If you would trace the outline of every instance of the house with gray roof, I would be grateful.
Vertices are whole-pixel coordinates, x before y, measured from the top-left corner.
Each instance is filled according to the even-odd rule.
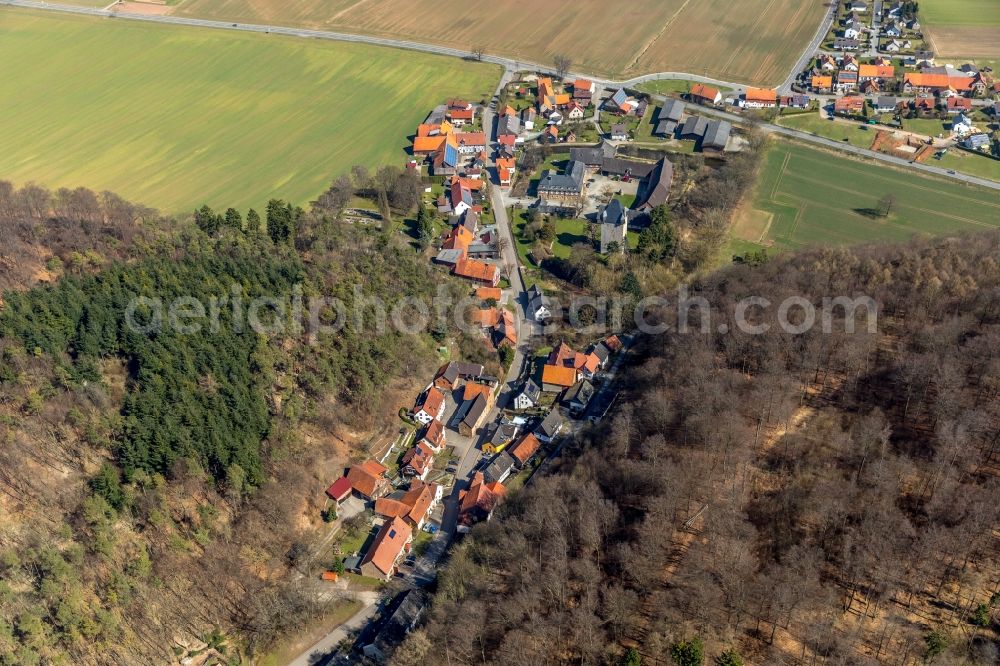
[[[713,152],[722,153],[725,149],[728,143],[732,129],[731,123],[724,120],[713,120],[708,122],[701,144],[702,152]]]
[[[534,432],[535,436],[543,443],[550,443],[559,433],[563,429],[564,421],[562,416],[557,408],[553,408],[549,413],[537,427]]]
[[[540,199],[540,208],[547,212],[565,212],[575,215],[579,208],[585,183],[586,166],[583,162],[571,161],[567,167],[566,172],[562,174],[549,170],[544,172],[537,188],[537,193]]]
[[[671,100],[666,101],[660,111],[658,118],[660,120],[667,119],[678,123],[682,118],[686,107],[684,101],[671,99]]]
[[[518,461],[508,452],[503,452],[494,458],[483,471],[484,479],[487,483],[503,483],[510,475],[517,465]]]
[[[592,167],[599,167],[603,164],[604,160],[615,156],[616,150],[615,146],[609,143],[603,141],[595,147],[585,148],[572,148],[570,151],[570,157],[571,161],[581,162],[587,166]]]
[[[541,394],[541,390],[537,383],[529,378],[522,387],[520,391],[515,397],[513,403],[515,410],[523,410],[532,408],[537,404]]]
[[[578,382],[565,393],[563,400],[563,404],[569,409],[571,414],[575,416],[582,414],[590,403],[595,393],[595,388],[590,381],[585,379]]]
[[[671,162],[664,157],[657,164],[653,172],[646,180],[645,187],[645,198],[639,210],[648,211],[667,203],[669,197],[673,174],[673,167]]]
[[[687,120],[681,127],[679,134],[680,138],[684,139],[697,141],[703,137],[708,125],[708,120],[701,116],[690,116]]]
[[[613,247],[617,253],[624,253],[627,245],[626,241],[628,220],[628,211],[619,199],[612,199],[600,214],[600,254],[609,254]]]
[[[527,291],[528,303],[527,312],[529,316],[536,321],[541,322],[551,317],[551,312],[549,306],[548,300],[536,284]]]

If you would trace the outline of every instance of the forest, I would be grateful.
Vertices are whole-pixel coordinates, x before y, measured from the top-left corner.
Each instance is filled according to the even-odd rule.
[[[127,306],[135,296],[205,299],[233,294],[233,284],[247,301],[257,295],[336,296],[352,308],[356,294],[392,303],[398,296],[434,296],[438,279],[395,224],[367,227],[340,223],[328,197],[307,209],[274,199],[263,212],[199,209],[186,219],[166,219],[148,208],[84,189],[51,192],[30,184],[17,189],[0,181],[0,228],[6,234],[0,257],[3,298],[0,323],[0,664],[85,663],[168,663],[208,644],[237,661],[265,653],[275,640],[332,607],[308,582],[287,585],[311,558],[318,541],[323,490],[364,447],[364,433],[380,432],[382,414],[395,414],[395,392],[413,390],[407,377],[427,375],[438,365],[436,332],[412,336],[389,329],[371,336],[375,311],[366,310],[362,323],[349,318],[336,335],[288,326],[266,336],[236,325],[228,308],[220,308],[220,326],[182,333],[169,326],[144,335],[125,325]],[[388,170],[385,202],[400,219],[408,214],[405,183]],[[381,191],[376,177],[358,169],[356,186]]]
[[[644,664],[690,666],[701,664],[997,664],[1000,653],[1000,572],[997,536],[1000,488],[1000,234],[914,241],[906,245],[813,250],[723,269],[691,284],[692,296],[707,298],[713,320],[712,332],[643,336],[631,361],[627,394],[608,419],[571,437],[551,473],[512,493],[493,515],[457,544],[440,576],[426,624],[412,633],[395,655],[393,664]],[[748,295],[764,296],[774,303],[800,295],[820,309],[823,297],[870,295],[878,305],[877,328],[868,330],[865,312],[834,308],[830,334],[819,325],[798,336],[774,326],[761,336],[742,333],[734,323],[735,304]],[[670,307],[659,314],[675,330],[681,316],[697,331],[700,307],[681,313]]]

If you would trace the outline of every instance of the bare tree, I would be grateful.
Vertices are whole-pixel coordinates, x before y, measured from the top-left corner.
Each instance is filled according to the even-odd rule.
[[[482,47],[476,47],[471,51],[473,55],[477,61],[482,61],[486,50]]]
[[[888,217],[897,202],[897,196],[891,193],[888,193],[879,200],[879,212],[882,217]]]
[[[559,78],[565,79],[572,66],[572,59],[568,56],[560,54],[555,56],[553,60],[554,65]]]

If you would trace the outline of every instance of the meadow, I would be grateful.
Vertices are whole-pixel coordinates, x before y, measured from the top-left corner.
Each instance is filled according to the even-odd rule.
[[[635,0],[630,3],[613,3],[602,0],[548,0],[544,3],[527,0],[471,0],[442,7],[438,0],[304,0],[292,4],[281,0],[183,0],[176,8],[176,14],[221,20],[296,25],[436,43],[464,49],[480,48],[509,57],[551,63],[556,55],[570,56],[576,69],[602,75],[628,77],[655,71],[688,71],[724,80],[772,85],[782,80],[816,30],[826,10],[821,0],[706,0],[696,3],[685,0]]]
[[[481,98],[490,96],[500,74],[498,67],[386,48],[114,20],[0,8],[0,177],[19,183],[34,181],[50,187],[77,186],[111,190],[129,198],[176,214],[206,203],[216,208],[261,206],[273,196],[304,204],[321,192],[334,177],[357,165],[403,164],[408,138],[429,110],[449,97]]]
[[[940,57],[951,58],[1000,59],[1000,3],[995,0],[921,0],[919,7],[919,18],[933,48]]]
[[[1000,227],[1000,201],[995,192],[942,179],[920,175],[785,141],[775,141],[768,149],[760,178],[755,188],[750,208],[742,212],[734,226],[732,249],[738,251],[761,247],[783,250],[816,245],[846,245],[880,241],[901,242],[917,234],[940,235]],[[890,194],[897,199],[887,218],[877,215],[879,199]]]

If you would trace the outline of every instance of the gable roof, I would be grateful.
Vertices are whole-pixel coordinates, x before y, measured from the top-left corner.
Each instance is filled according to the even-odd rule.
[[[439,414],[441,409],[444,404],[445,398],[444,394],[437,388],[432,386],[426,393],[422,402],[418,404],[414,410],[415,413],[422,410],[428,414],[435,417]]]
[[[777,98],[777,92],[773,89],[765,89],[752,87],[748,87],[745,94],[745,98],[747,101],[768,102],[776,102]]]
[[[465,384],[463,391],[463,401],[473,400],[482,395],[488,398],[491,394],[491,387],[485,384],[481,384],[476,382],[469,382]]]
[[[657,207],[666,204],[669,198],[670,188],[672,183],[673,169],[672,163],[664,157],[658,162],[654,172],[649,176],[650,180],[646,187],[649,194],[642,207],[648,209]]]
[[[486,483],[483,472],[475,472],[469,488],[460,495],[459,515],[467,520],[474,517],[471,512],[478,511],[488,515],[506,494],[506,490],[500,483]]]
[[[895,74],[895,68],[890,65],[871,65],[863,64],[859,66],[859,76],[864,77],[887,78],[892,78]]]
[[[565,387],[570,387],[575,383],[577,375],[576,369],[572,367],[559,366],[546,364],[543,368],[542,380],[543,384]]]
[[[434,418],[426,427],[421,439],[430,442],[436,448],[441,448],[446,442],[446,435],[443,424],[438,420]]]
[[[540,447],[541,443],[534,433],[528,433],[509,451],[510,455],[514,457],[521,465],[525,464],[537,451]]]
[[[714,101],[716,99],[721,95],[720,91],[716,88],[699,83],[693,86],[690,93],[693,98],[702,99],[706,99]]]
[[[534,431],[540,433],[544,436],[550,438],[555,436],[561,428],[563,421],[562,417],[558,409],[553,408]]]
[[[394,517],[383,525],[364,558],[361,564],[371,563],[380,571],[387,575],[391,573],[395,562],[412,535],[412,530],[408,524],[399,517]]]
[[[387,468],[376,461],[370,459],[360,464],[352,466],[348,471],[347,477],[354,489],[365,496],[370,497],[374,495]]]
[[[661,122],[664,119],[672,120],[676,122],[680,120],[686,107],[683,101],[671,99],[666,101],[661,108],[658,118]]]
[[[343,476],[335,481],[326,491],[326,495],[336,501],[340,501],[351,493],[353,489],[352,483],[347,476]]]
[[[729,121],[721,120],[713,120],[708,122],[703,138],[702,145],[703,149],[707,147],[717,148],[721,150],[725,148],[727,144],[733,127]]]
[[[475,291],[476,297],[482,300],[494,300],[498,302],[502,299],[502,289],[495,287],[478,287]]]
[[[495,283],[498,277],[498,270],[497,266],[476,260],[467,259],[463,259],[456,263],[453,273],[457,276],[493,284]]]

